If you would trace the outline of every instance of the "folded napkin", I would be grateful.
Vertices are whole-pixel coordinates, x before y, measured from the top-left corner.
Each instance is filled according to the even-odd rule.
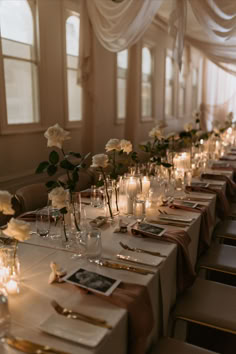
[[[93,294],[102,298],[112,304],[125,309],[128,311],[128,348],[127,353],[132,354],[146,354],[147,341],[148,337],[152,330],[154,323],[153,311],[151,302],[149,294],[147,289],[145,286],[137,284],[133,284],[121,282],[117,288],[113,292],[110,296],[105,296],[97,293],[93,293]]]
[[[185,289],[192,286],[196,277],[196,274],[193,267],[191,262],[189,253],[188,246],[191,241],[191,239],[187,232],[183,230],[171,231],[173,230],[167,230],[164,234],[160,240],[178,244],[177,245],[177,289],[178,293],[182,293]]]
[[[219,175],[207,173],[203,174],[202,173],[202,178],[206,179],[215,180],[225,181],[227,185],[227,192],[231,198],[232,197],[235,196],[236,188],[236,183],[227,176],[223,175]]]
[[[201,213],[201,217],[200,232],[199,237],[198,252],[198,256],[202,255],[205,251],[209,248],[211,240],[210,227],[212,226],[213,222],[208,206],[200,205],[199,205],[195,208],[188,207],[181,205],[175,205],[173,204],[169,206],[172,209],[179,209],[183,210],[197,213]]]
[[[191,262],[188,249],[188,246],[191,241],[191,239],[186,231],[182,230],[167,230],[161,237],[161,241],[165,241],[177,244],[177,289],[179,293],[180,293],[192,285],[195,279],[196,275]],[[139,233],[136,228],[134,233],[133,231],[133,235],[136,236],[149,237],[143,234]]]
[[[222,191],[217,189],[214,189],[207,187],[187,186],[186,189],[187,191],[194,192],[207,193],[212,194],[216,194],[217,198],[216,203],[216,207],[218,215],[221,219],[224,219],[229,214],[230,210],[229,202],[228,201],[226,197]]]

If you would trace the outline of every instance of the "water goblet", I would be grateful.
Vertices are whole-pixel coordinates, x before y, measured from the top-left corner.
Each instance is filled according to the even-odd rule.
[[[36,215],[36,232],[42,237],[46,237],[49,235],[50,225],[50,219],[49,208],[47,207],[45,208],[44,208],[37,210]]]
[[[97,228],[91,228],[87,231],[86,236],[85,244],[86,246],[86,255],[88,260],[91,261],[99,261],[100,257],[101,259],[102,251],[101,232],[101,230]]]

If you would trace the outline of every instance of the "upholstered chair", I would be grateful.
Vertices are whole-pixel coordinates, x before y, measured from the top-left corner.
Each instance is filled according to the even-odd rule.
[[[47,205],[48,201],[48,193],[47,188],[44,183],[35,183],[37,184],[32,184],[25,186],[21,188],[16,191],[15,196],[18,200],[20,205],[21,205],[21,213],[27,212],[28,211],[32,211],[43,207]]]
[[[199,347],[182,341],[172,338],[162,337],[158,342],[155,348],[151,353],[152,354],[181,354],[212,354],[216,353]]]

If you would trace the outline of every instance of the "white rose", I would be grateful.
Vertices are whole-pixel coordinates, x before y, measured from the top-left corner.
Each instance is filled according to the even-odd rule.
[[[161,129],[160,131],[159,127],[154,127],[149,133],[149,137],[154,138],[155,138],[159,139],[163,137],[162,134]]]
[[[204,133],[202,130],[200,130],[196,132],[196,136],[199,137]]]
[[[7,229],[3,230],[3,233],[10,237],[14,238],[19,241],[24,241],[30,238],[30,233],[31,229],[30,224],[22,220],[11,218],[12,219],[8,222]]]
[[[53,189],[48,195],[49,200],[53,201],[52,202],[52,207],[56,208],[61,209],[65,207],[66,207],[67,193],[67,191],[63,188],[61,187],[57,187]]]
[[[189,131],[193,130],[193,124],[191,123],[186,123],[184,126],[184,130],[187,132],[191,132]]]
[[[108,156],[105,154],[97,154],[92,157],[92,163],[91,167],[97,168],[101,167],[102,168],[106,168],[108,164],[109,160]]]
[[[132,143],[130,141],[123,139],[120,142],[121,150],[122,150],[128,154],[132,151]]]
[[[1,212],[5,215],[13,215],[15,212],[13,208],[11,203],[12,195],[7,191],[0,191],[0,212]]]
[[[119,151],[121,150],[120,144],[120,140],[118,139],[113,138],[115,139],[110,139],[105,146],[105,150],[108,151],[106,152],[114,150]]]
[[[167,134],[165,138],[165,139],[169,140],[167,139],[173,138],[177,135],[176,134],[175,132],[170,132],[172,133]]]
[[[64,141],[70,139],[70,133],[66,131],[57,124],[55,124],[55,125],[48,128],[44,135],[48,140],[47,146],[49,147],[53,147],[54,146],[59,148],[62,149],[62,145]]]

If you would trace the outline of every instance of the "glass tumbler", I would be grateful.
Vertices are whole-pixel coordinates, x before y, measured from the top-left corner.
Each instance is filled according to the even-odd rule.
[[[37,210],[36,215],[36,232],[42,237],[46,237],[49,235],[50,225],[50,217],[49,208],[45,208]]]
[[[10,314],[8,306],[8,299],[6,293],[4,289],[0,289],[0,338],[4,338],[9,332],[10,328]]]
[[[97,228],[93,228],[89,229],[86,235],[85,243],[86,251],[86,256],[88,260],[93,261],[97,261],[101,258],[102,252],[101,232],[101,230]]]

